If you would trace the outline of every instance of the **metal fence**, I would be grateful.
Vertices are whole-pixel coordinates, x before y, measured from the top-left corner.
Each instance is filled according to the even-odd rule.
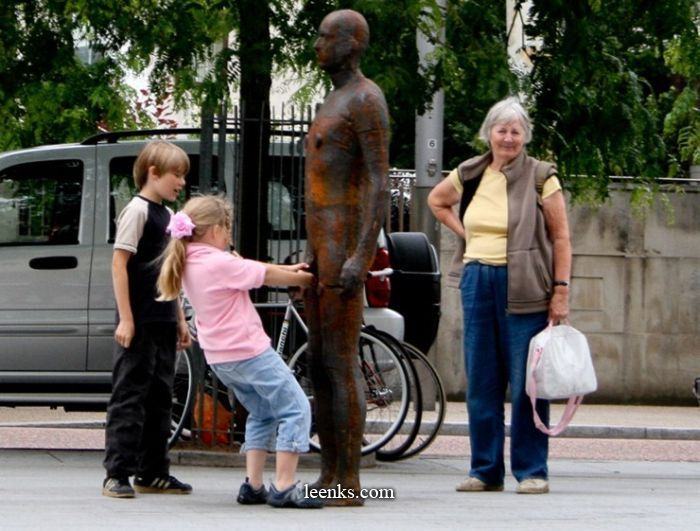
[[[202,129],[199,192],[224,191],[227,181],[230,187],[226,192],[233,202],[235,215],[233,238],[236,248],[248,250],[247,257],[278,263],[302,261],[306,240],[304,198],[304,139],[313,118],[311,108],[283,107],[271,110],[267,119],[242,119],[241,107],[234,107],[230,116],[213,118],[213,123]],[[235,450],[243,439],[246,413],[206,367],[201,351],[197,350],[194,357],[195,400],[184,431],[186,444],[198,447],[214,447]],[[385,233],[410,230],[410,203],[415,177],[413,170],[391,169],[389,177],[390,192],[384,225]],[[288,295],[286,290],[260,289],[252,294],[272,344],[276,346]],[[305,340],[304,333],[293,326],[288,333],[286,356],[290,356]]]
[[[283,107],[271,110],[268,118],[260,119],[242,118],[241,107],[234,107],[232,113],[224,119],[215,118],[212,126],[203,128],[199,191],[205,192],[221,190],[222,175],[228,174],[234,188],[227,193],[233,200],[236,216],[233,238],[238,247],[252,248],[245,243],[252,241],[267,243],[254,249],[254,259],[281,261],[303,249],[305,240],[304,185],[304,139],[313,118],[311,108]],[[410,201],[415,180],[415,170],[391,169],[389,175],[390,196],[388,201],[384,226],[386,233],[410,230]],[[243,218],[246,211],[256,212],[259,223],[252,226]],[[225,156],[226,145],[233,151],[233,157]],[[207,139],[204,131],[211,131],[214,135]],[[251,143],[258,150],[250,152]]]

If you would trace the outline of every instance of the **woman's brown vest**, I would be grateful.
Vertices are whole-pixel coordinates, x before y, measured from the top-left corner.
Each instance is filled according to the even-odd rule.
[[[546,179],[556,173],[556,165],[528,157],[524,149],[511,163],[501,169],[505,175],[507,183],[508,211],[507,245],[508,288],[507,309],[509,313],[517,314],[532,313],[547,310],[552,292],[553,264],[552,242],[547,234],[541,198],[542,189]],[[477,189],[484,171],[492,159],[491,152],[466,160],[459,165],[457,170],[462,181],[464,189],[460,203],[459,216],[461,220]],[[465,248],[465,240],[460,238],[447,279],[448,286],[457,287],[464,268],[463,259]]]

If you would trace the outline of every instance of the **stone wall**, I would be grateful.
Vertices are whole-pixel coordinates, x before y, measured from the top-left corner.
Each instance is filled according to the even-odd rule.
[[[587,335],[593,355],[600,389],[588,398],[587,402],[681,404],[694,404],[691,389],[694,378],[700,376],[700,197],[698,188],[689,186],[685,193],[669,194],[673,222],[669,223],[669,210],[658,201],[645,218],[633,214],[630,205],[630,193],[620,187],[612,191],[610,200],[601,208],[578,206],[569,208],[574,256],[571,296],[571,323]],[[442,315],[439,333],[431,355],[442,377],[449,396],[463,400],[466,383],[463,366],[461,308],[458,290],[442,287]],[[456,240],[449,230],[443,228],[441,235],[441,262],[444,273],[451,260]]]

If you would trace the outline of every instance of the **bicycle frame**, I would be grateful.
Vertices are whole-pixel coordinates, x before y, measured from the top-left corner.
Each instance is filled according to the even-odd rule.
[[[303,331],[308,336],[308,328],[303,320],[296,307],[292,298],[289,298],[286,303],[254,303],[255,308],[285,308],[285,312],[276,348],[276,351],[281,357],[283,354],[292,317],[299,324]],[[368,272],[368,277],[377,277],[384,278],[393,274],[394,270],[390,268],[386,268],[381,270]]]
[[[284,316],[275,350],[282,357],[291,324],[292,317],[301,328],[308,338],[308,328],[295,305],[294,299],[290,298],[284,303],[280,302],[262,303],[254,303],[255,309],[261,309],[265,308],[272,309],[285,309]],[[194,312],[189,302],[183,294],[182,299],[183,306],[193,341],[197,339],[196,330],[193,317]],[[368,277],[378,277],[382,278],[390,276],[396,272],[391,268],[386,268],[381,270],[368,272]],[[363,318],[363,327],[364,329],[365,323]]]
[[[299,313],[294,304],[294,300],[290,298],[286,303],[255,303],[255,308],[285,308],[285,312],[276,348],[276,351],[281,357],[283,353],[289,329],[291,324],[291,320],[293,317],[302,329],[304,333],[308,336],[308,328]]]

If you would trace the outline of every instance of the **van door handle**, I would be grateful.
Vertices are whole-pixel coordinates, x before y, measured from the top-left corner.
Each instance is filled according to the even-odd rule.
[[[38,270],[56,270],[75,269],[78,265],[78,261],[76,257],[70,256],[54,256],[50,257],[34,258],[29,261],[30,268]]]

